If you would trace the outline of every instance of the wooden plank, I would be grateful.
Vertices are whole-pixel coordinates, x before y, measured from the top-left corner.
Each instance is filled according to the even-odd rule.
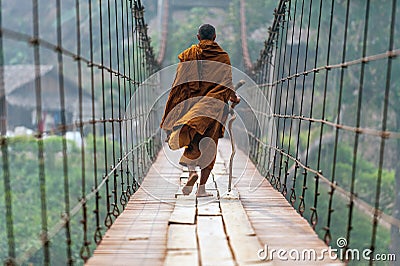
[[[180,176],[180,178],[188,178],[189,176],[189,172],[187,171],[183,171]]]
[[[182,189],[186,184],[188,181],[188,177],[182,177],[181,175],[180,180],[180,184],[178,189],[175,194],[175,198],[177,198],[179,196],[187,196],[183,194]],[[194,195],[197,190],[197,187],[198,183],[197,185],[198,180],[194,185],[192,191],[189,195]]]
[[[169,224],[177,223],[180,224],[195,224],[195,215],[196,209],[193,207],[175,207],[175,208],[169,220]]]
[[[191,265],[195,266],[199,265],[198,251],[196,250],[184,249],[186,250],[169,250],[167,253],[164,265],[165,266],[187,265]]]
[[[112,226],[105,234],[100,244],[93,253],[93,255],[85,265],[126,265],[133,261],[138,265],[162,265],[166,252],[166,248],[168,221],[173,210],[175,201],[174,196],[179,178],[179,173],[171,164],[165,163],[167,160],[162,152],[160,152],[156,162],[149,171],[140,188],[130,199],[126,208],[122,214],[115,220]],[[160,160],[164,162],[159,164]]]
[[[218,202],[208,202],[200,203],[200,205],[198,201],[197,208],[197,215],[200,216],[208,216],[217,215],[221,215],[221,210]],[[204,198],[203,199],[204,201]]]
[[[257,255],[257,252],[262,246],[257,237],[241,203],[239,200],[229,200],[221,198],[220,203],[226,231],[229,241],[231,247],[234,254],[236,260],[239,265],[246,264],[256,264],[260,262],[260,261]]]
[[[236,261],[239,265],[249,265],[260,264],[261,261],[258,256],[258,252],[262,247],[257,236],[253,236],[237,235],[236,234],[229,238],[229,242],[235,257]]]
[[[182,193],[182,189],[186,184],[188,180],[188,177],[183,177],[181,176],[179,180],[179,184],[180,183],[178,188],[175,194],[175,198],[178,198],[180,196],[184,196],[183,191]]]
[[[131,198],[125,210],[106,233],[101,243],[94,252],[94,256],[89,260],[88,265],[227,265],[344,265],[340,262],[327,259],[323,261],[260,261],[257,256],[257,252],[265,243],[270,248],[278,249],[283,248],[287,250],[294,249],[300,250],[312,248],[318,251],[328,247],[317,236],[306,220],[296,212],[278,191],[274,190],[265,178],[260,175],[244,153],[238,150],[235,158],[234,171],[240,178],[233,178],[233,189],[240,195],[240,199],[227,199],[224,195],[227,191],[228,177],[223,160],[228,161],[230,154],[230,142],[221,138],[215,170],[206,186],[209,192],[213,192],[213,197],[195,198],[196,187],[190,196],[175,195],[176,191],[187,181],[188,173],[174,167],[161,152],[143,182],[142,186]]]
[[[230,249],[228,243],[224,230],[221,216],[198,216],[197,223],[197,232],[199,244],[200,256],[201,261],[203,265],[236,265],[234,260]]]
[[[196,214],[196,201],[195,197],[187,196],[179,196],[176,201],[175,206],[170,218],[169,219],[169,224],[177,223],[180,224],[195,224]]]
[[[106,254],[108,255],[96,255],[96,257],[92,259],[92,257],[86,265],[107,266],[114,265],[112,266],[133,265],[149,265],[154,266],[159,265],[163,265],[163,258],[145,257],[141,257],[140,255],[142,254],[127,254],[115,256],[110,255]]]
[[[224,164],[215,164],[213,169],[212,172],[212,173],[216,174],[220,174],[227,173],[227,170]]]
[[[167,249],[169,250],[190,249],[197,249],[197,248],[196,225],[175,224],[171,224],[169,225],[168,234]]]
[[[326,244],[318,237],[306,220],[299,215],[289,204],[279,191],[274,190],[266,179],[259,173],[251,162],[248,162],[245,169],[235,168],[240,164],[246,160],[247,156],[238,149],[234,160],[240,163],[234,164],[235,172],[243,175],[237,180],[234,179],[234,183],[239,192],[244,213],[237,209],[238,206],[227,206],[222,197],[221,200],[221,207],[223,217],[230,243],[238,264],[257,263],[251,256],[257,256],[253,252],[258,249],[260,245],[268,244],[269,249],[302,250],[312,248],[317,251],[328,248]],[[339,261],[334,261],[327,256],[321,261],[281,261],[276,258],[272,261],[259,261],[259,263],[270,265],[310,265],[344,265]],[[246,231],[251,232],[246,226],[246,222],[235,220],[236,219],[243,220],[244,214],[246,214],[249,222],[259,241],[257,244],[255,237],[251,235],[243,235]],[[219,150],[224,158],[228,158],[227,147],[231,144],[224,140],[220,140]],[[218,187],[225,184],[224,180],[219,180],[217,175],[215,180]],[[232,208],[236,210],[231,213],[228,210]]]
[[[222,197],[228,193],[228,187],[229,179],[229,175],[225,173],[221,174],[216,174],[214,177],[215,182],[217,187],[218,192],[220,196],[221,197]],[[232,183],[231,188],[234,194],[238,195],[239,193],[237,189],[235,187],[236,179],[232,179]]]
[[[225,160],[222,156],[221,152],[217,152],[216,159],[215,163],[218,164],[216,163],[221,163],[225,164]]]
[[[172,265],[170,266],[179,265],[199,265],[197,241],[196,230],[196,225],[174,224],[170,224],[168,232],[167,251],[166,257],[164,265]]]
[[[254,236],[255,232],[240,201],[238,200],[231,200],[221,199],[220,204],[225,224],[228,237],[232,237],[236,235],[250,236]]]
[[[227,188],[227,187],[229,180],[229,176],[225,171],[224,173],[216,174],[214,176],[214,180],[216,183],[218,188]]]
[[[216,183],[212,180],[211,180],[207,182],[206,185],[206,190],[216,190],[217,188]]]

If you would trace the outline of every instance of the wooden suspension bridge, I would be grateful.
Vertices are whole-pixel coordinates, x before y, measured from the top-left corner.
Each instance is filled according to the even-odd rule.
[[[394,158],[400,157],[398,78],[400,52],[395,34],[400,27],[397,1],[279,0],[273,12],[272,25],[266,25],[266,38],[257,60],[251,61],[246,7],[250,1],[186,1],[156,0],[159,13],[160,41],[159,53],[155,56],[144,15],[145,7],[141,0],[86,0],[42,2],[33,0],[27,5],[24,1],[0,1],[0,189],[2,196],[0,203],[0,259],[7,265],[339,265],[360,261],[374,266],[380,258],[395,266],[400,257],[400,167]],[[243,100],[236,110],[243,123],[234,130],[245,133],[245,138],[236,143],[237,150],[233,163],[233,191],[227,193],[231,145],[227,138],[220,139],[216,163],[206,187],[214,196],[197,198],[194,191],[186,197],[181,191],[188,178],[187,169],[177,166],[178,154],[167,151],[159,124],[164,105],[160,71],[164,62],[172,12],[177,9],[183,12],[197,6],[236,10],[240,24],[242,68],[248,81],[252,80],[258,92],[238,91]],[[366,257],[355,257],[356,252],[368,251]]]

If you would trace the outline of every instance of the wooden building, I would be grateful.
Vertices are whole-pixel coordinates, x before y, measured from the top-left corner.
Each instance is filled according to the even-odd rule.
[[[6,65],[3,70],[7,110],[7,124],[8,130],[13,130],[17,127],[25,127],[36,131],[38,128],[36,116],[37,104],[35,65]],[[49,65],[41,65],[40,70],[41,112],[42,110],[41,124],[42,130],[47,131],[51,131],[56,128],[61,124],[61,107],[59,83],[59,76],[56,67]],[[65,106],[66,124],[71,125],[79,119],[79,87],[73,82],[64,76],[64,94]],[[82,100],[84,108],[83,115],[87,120],[91,113],[91,96],[84,92]]]

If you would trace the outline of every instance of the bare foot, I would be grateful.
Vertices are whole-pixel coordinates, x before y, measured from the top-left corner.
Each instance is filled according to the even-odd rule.
[[[186,185],[182,188],[182,191],[183,195],[189,195],[192,191],[194,186],[190,186]]]
[[[206,192],[197,192],[196,195],[198,197],[211,197],[214,195],[212,193]]]
[[[189,195],[192,191],[195,183],[197,181],[198,177],[197,173],[194,171],[190,171],[189,174],[189,178],[186,184],[182,189],[182,193],[185,195]]]
[[[198,197],[208,197],[213,196],[213,194],[208,192],[206,192],[205,187],[205,185],[199,185],[196,195]]]

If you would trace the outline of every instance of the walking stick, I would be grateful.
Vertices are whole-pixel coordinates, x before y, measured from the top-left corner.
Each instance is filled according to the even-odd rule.
[[[229,113],[231,117],[228,123],[228,130],[230,138],[231,146],[232,150],[229,163],[229,175],[228,190],[227,197],[231,193],[232,187],[233,164],[233,160],[236,152],[234,139],[232,129],[232,125],[235,119],[236,119],[236,115],[234,111],[234,107],[239,103],[232,103],[229,108]],[[235,86],[235,91],[245,84],[245,80],[240,80]]]

